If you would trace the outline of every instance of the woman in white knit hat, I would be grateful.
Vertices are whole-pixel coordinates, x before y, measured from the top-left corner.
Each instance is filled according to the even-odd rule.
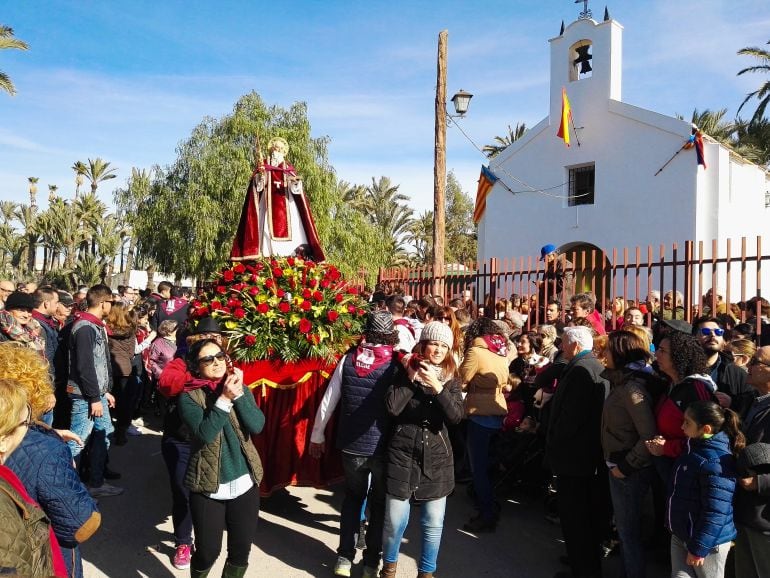
[[[402,373],[388,389],[385,402],[388,412],[394,416],[395,425],[389,445],[386,481],[386,508],[383,539],[383,562],[382,578],[395,578],[400,544],[409,519],[411,498],[421,503],[422,554],[418,564],[418,578],[432,578],[435,571],[443,527],[446,498],[454,490],[454,469],[452,449],[448,437],[447,424],[457,424],[463,417],[463,403],[456,364],[452,355],[453,334],[449,326],[440,322],[430,322],[424,326],[419,341],[409,361],[410,370]]]

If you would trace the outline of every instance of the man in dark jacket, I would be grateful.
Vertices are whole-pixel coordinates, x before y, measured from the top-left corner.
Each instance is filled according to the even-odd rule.
[[[593,339],[589,329],[583,326],[565,328],[562,340],[562,354],[567,363],[558,381],[556,391],[550,403],[551,413],[546,445],[546,461],[557,478],[557,494],[559,515],[564,539],[572,572],[559,572],[555,578],[592,578],[601,576],[601,541],[606,538],[609,517],[608,508],[608,478],[602,459],[602,451],[600,438],[602,407],[609,388],[608,382],[600,376],[604,368],[592,353]]]
[[[180,328],[185,327],[188,316],[188,302],[183,296],[183,290],[177,286],[170,289],[169,297],[159,303],[150,324],[152,329],[156,332],[162,321],[169,319],[175,320]]]
[[[757,350],[749,365],[748,383],[756,390],[757,396],[745,414],[742,426],[746,438],[747,446],[738,464],[744,470],[740,475],[735,497],[734,518],[738,533],[735,550],[735,576],[742,578],[762,578],[770,576],[770,450],[770,377],[770,346],[764,346]],[[747,457],[765,453],[766,459],[754,459],[750,464]]]
[[[694,321],[693,328],[693,334],[699,341],[707,357],[707,372],[717,385],[717,396],[723,406],[731,408],[739,414],[743,415],[754,399],[754,392],[751,386],[746,383],[746,372],[736,365],[733,361],[732,355],[725,351],[724,328],[716,318],[710,317],[702,317]]]
[[[53,288],[44,286],[37,289],[33,295],[34,299],[35,307],[32,312],[33,319],[36,319],[41,326],[45,335],[45,356],[49,363],[50,372],[53,372],[53,367],[54,359],[58,343],[58,334],[59,330],[58,323],[54,316],[58,307],[59,299],[59,293]]]
[[[547,244],[541,248],[541,260],[545,262],[545,269],[542,280],[538,281],[538,302],[543,308],[552,300],[569,304],[574,291],[573,284],[574,268],[571,262],[560,256],[557,247],[551,244]]]
[[[398,340],[398,334],[394,329],[392,316],[389,312],[378,311],[371,313],[366,325],[362,342],[343,356],[334,372],[317,412],[311,436],[310,455],[318,459],[325,450],[325,430],[337,404],[341,402],[338,427],[337,446],[341,451],[345,478],[345,496],[341,510],[340,537],[337,561],[334,572],[337,576],[350,576],[355,552],[355,535],[361,528],[360,519],[361,509],[368,492],[369,523],[366,533],[366,548],[363,554],[364,578],[376,578],[381,557],[385,502],[385,454],[390,421],[384,402],[387,389],[394,381],[400,366],[394,354],[394,347]]]

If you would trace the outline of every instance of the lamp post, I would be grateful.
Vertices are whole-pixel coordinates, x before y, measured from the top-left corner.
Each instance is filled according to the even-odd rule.
[[[435,136],[434,159],[434,211],[433,234],[433,294],[438,294],[443,296],[445,283],[445,199],[446,177],[446,129],[447,119],[451,117],[446,110],[446,83],[448,30],[444,30],[439,33],[437,63],[437,81],[435,105]],[[467,111],[472,94],[461,90],[451,98],[457,117],[462,117]]]

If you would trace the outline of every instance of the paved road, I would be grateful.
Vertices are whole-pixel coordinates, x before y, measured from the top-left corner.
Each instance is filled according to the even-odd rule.
[[[111,452],[111,466],[124,474],[119,483],[127,489],[122,496],[101,499],[100,507],[103,513],[103,527],[83,548],[86,565],[85,577],[133,578],[137,577],[162,578],[190,575],[187,571],[176,571],[170,563],[174,545],[170,517],[170,496],[166,473],[160,453],[160,435],[144,427],[145,435],[131,438],[126,446],[114,448]],[[437,574],[441,578],[513,577],[530,578],[550,578],[561,568],[557,559],[564,551],[558,528],[544,520],[542,503],[538,500],[504,499],[500,526],[496,533],[474,536],[460,529],[472,512],[471,502],[460,485],[457,492],[448,501],[445,527]],[[331,577],[336,554],[338,519],[342,497],[340,487],[330,491],[307,488],[291,488],[263,501],[257,538],[251,555],[248,576],[274,578]],[[419,554],[419,535],[418,520],[413,513],[399,560],[398,578],[416,577],[416,558]],[[210,576],[217,577],[224,563],[223,553]],[[353,576],[361,576],[360,555]],[[617,564],[617,560],[609,560],[608,569]],[[666,576],[658,570],[648,576]]]

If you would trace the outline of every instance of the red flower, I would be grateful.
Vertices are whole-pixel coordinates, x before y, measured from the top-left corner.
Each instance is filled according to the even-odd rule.
[[[296,285],[296,282],[294,278],[290,278],[289,280],[289,284],[290,288],[294,289]]]
[[[227,307],[222,307],[221,310],[224,313],[229,315],[230,313],[231,315],[231,309]]]
[[[192,306],[196,308],[200,307],[203,304],[198,300],[196,299],[192,301]]]
[[[357,295],[358,293],[358,288],[356,287],[349,287],[347,291],[349,294],[353,295]]]
[[[232,270],[225,270],[223,273],[223,277],[224,281],[229,282],[233,280],[234,278],[234,274]]]
[[[338,280],[341,276],[340,272],[335,268],[334,267],[330,267],[327,274],[329,278],[333,281],[334,281]]]
[[[196,311],[197,316],[199,317],[203,317],[208,316],[210,312],[208,307],[206,306],[201,306],[203,307],[199,307]]]
[[[256,337],[253,335],[246,335],[244,338],[244,342],[247,346],[251,346],[255,345],[256,341]]]
[[[344,298],[342,294],[336,294],[335,297],[335,301],[338,303],[342,302]]]
[[[279,288],[276,293],[277,297],[282,298],[284,297],[285,293],[285,291],[284,290]]]
[[[238,307],[233,311],[233,316],[237,319],[242,319],[244,318],[246,314],[245,310],[239,307]]]
[[[245,286],[244,283],[238,283],[233,285],[232,289],[236,291],[240,291],[243,290],[244,286]]]
[[[362,309],[358,309],[357,312],[358,315],[361,316],[365,315],[366,311]]]
[[[308,284],[312,288],[316,288],[318,285],[318,280],[316,279],[311,279]]]
[[[210,305],[212,311],[218,310],[222,308],[221,302],[217,300],[213,300]]]
[[[283,301],[278,304],[278,309],[283,313],[287,313],[290,311],[291,307],[289,303],[285,301]]]
[[[306,299],[310,299],[312,295],[312,294],[311,290],[306,288],[306,289],[303,290],[302,297]]]
[[[306,300],[302,302],[300,306],[303,311],[308,311],[310,310],[312,305],[310,301],[308,300]]]
[[[236,273],[240,274],[244,272],[245,271],[245,267],[242,263],[238,263],[233,267],[233,271]]]
[[[216,287],[216,292],[220,294],[225,294],[227,291],[226,287],[221,285],[220,285]]]
[[[321,280],[320,285],[324,289],[329,287],[331,283],[330,280],[325,278],[326,279]]]
[[[258,278],[259,277],[255,274],[252,274],[250,277],[251,282],[256,282]]]
[[[316,334],[308,334],[307,336],[307,340],[311,343],[315,345],[316,345],[321,342],[320,341],[320,336]]]
[[[275,267],[272,272],[274,277],[279,278],[283,276],[283,270],[279,267]]]
[[[268,304],[266,303],[260,303],[257,307],[257,309],[258,313],[262,314],[266,314],[268,312],[269,308]]]
[[[271,259],[270,264],[272,268],[274,268],[278,266],[278,261],[274,259]]]
[[[293,257],[289,257],[287,260],[287,264],[291,267],[293,267],[295,264],[295,260]]]
[[[274,280],[269,278],[265,280],[265,287],[270,288],[274,286]]]
[[[303,317],[300,321],[299,326],[299,331],[304,334],[305,334],[309,333],[312,328],[312,324],[308,319],[304,318]]]
[[[258,288],[256,287],[251,287],[248,292],[252,296],[256,296],[259,292]]]
[[[353,305],[348,305],[348,309],[347,307],[349,313],[352,314],[356,312],[356,307]]]
[[[230,298],[227,302],[227,306],[230,307],[239,307],[243,304],[242,303],[241,301],[235,298]]]
[[[257,272],[262,271],[264,267],[264,265],[260,262],[259,262],[254,266],[254,270]]]
[[[315,291],[313,294],[313,299],[318,302],[319,302],[323,301],[324,297],[322,292],[320,291]]]
[[[327,317],[329,321],[330,322],[332,323],[336,322],[339,317],[339,313],[336,311],[332,310],[327,313]]]

